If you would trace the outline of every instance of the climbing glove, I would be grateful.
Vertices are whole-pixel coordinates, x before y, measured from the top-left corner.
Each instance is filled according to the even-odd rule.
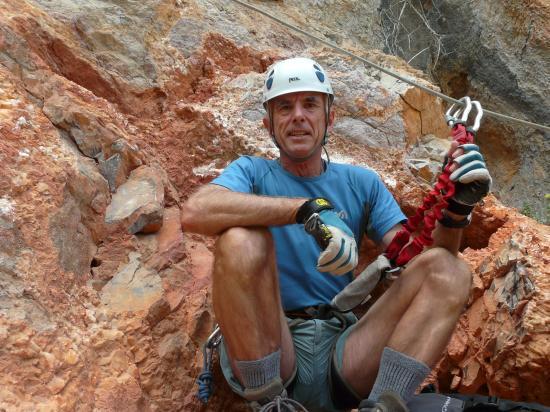
[[[486,196],[490,189],[492,180],[478,146],[474,144],[464,144],[457,147],[462,149],[464,153],[456,157],[446,157],[445,166],[449,160],[457,164],[457,169],[452,172],[450,176],[451,181],[455,182],[455,193],[451,200],[448,210],[457,214],[466,215],[470,213],[473,208],[482,198]]]
[[[335,211],[333,207],[327,199],[319,198],[309,200],[302,205],[297,213],[296,222],[304,225],[306,232],[313,236],[322,251],[318,259],[317,268],[320,272],[326,272],[336,275],[342,275],[352,270],[356,267],[358,260],[358,255],[356,242],[352,231],[342,220]]]

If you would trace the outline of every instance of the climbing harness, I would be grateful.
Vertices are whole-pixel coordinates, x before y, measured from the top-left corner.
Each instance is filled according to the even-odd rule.
[[[197,383],[199,387],[197,395],[201,402],[207,403],[213,391],[213,383],[212,366],[213,354],[221,342],[222,337],[220,327],[216,325],[213,332],[208,338],[206,342],[203,346],[203,368],[197,379]]]
[[[333,43],[312,34],[281,19],[258,7],[241,0],[232,0],[233,2],[259,13],[280,24],[292,30],[317,41],[337,51],[342,54],[359,61],[388,75],[422,90],[427,93],[440,98],[452,104],[459,104],[459,101],[435,90],[429,88],[406,77],[400,75],[382,66],[378,65],[343,48]],[[543,125],[516,118],[489,110],[485,110],[486,114],[499,119],[507,121],[511,121],[545,131],[550,131],[550,126]]]
[[[434,187],[428,194],[414,216],[408,218],[401,231],[397,233],[386,249],[385,254],[395,268],[402,267],[422,251],[424,247],[430,246],[433,242],[432,233],[435,228],[436,221],[443,218],[442,210],[448,207],[448,201],[455,193],[455,184],[450,179],[452,161],[448,161],[439,177]],[[474,142],[474,133],[478,130],[483,113],[481,106],[477,101],[471,101],[469,97],[463,97],[460,101],[465,105],[452,113],[454,105],[446,112],[446,121],[452,128],[452,139],[462,145]],[[476,108],[477,113],[473,126],[466,126],[472,106]],[[423,230],[409,243],[410,236],[415,233],[423,221]]]

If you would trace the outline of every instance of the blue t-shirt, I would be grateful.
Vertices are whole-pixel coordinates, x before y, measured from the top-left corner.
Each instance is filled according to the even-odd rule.
[[[391,194],[374,171],[355,166],[330,162],[321,175],[313,177],[298,177],[285,170],[278,161],[248,156],[243,156],[232,163],[211,183],[225,187],[233,191],[267,196],[312,198],[321,197],[328,198],[342,219],[351,229],[359,246],[365,231],[369,237],[375,241],[380,241],[384,234],[396,224],[406,219]],[[283,226],[273,226],[269,228],[274,240],[281,295],[284,310],[290,310],[327,303],[352,280],[352,272],[339,276],[319,272],[316,268],[320,249],[313,237],[306,233],[302,225],[291,224]]]

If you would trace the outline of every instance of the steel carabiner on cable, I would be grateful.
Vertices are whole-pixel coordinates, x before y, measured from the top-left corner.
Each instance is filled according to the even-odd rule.
[[[445,113],[445,119],[448,125],[452,128],[456,123],[460,123],[464,124],[467,121],[472,105],[470,98],[467,96],[460,98],[458,102],[462,104],[453,114],[452,111],[456,105],[454,102],[451,106]],[[458,117],[461,113],[462,115],[460,119]]]
[[[479,101],[471,101],[472,105],[475,107],[476,111],[476,115],[473,126],[471,126],[467,127],[467,131],[474,133],[478,131],[479,129],[481,120],[483,116],[483,110],[481,105]]]

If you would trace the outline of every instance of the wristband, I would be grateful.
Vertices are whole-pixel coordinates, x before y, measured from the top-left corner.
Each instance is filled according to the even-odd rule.
[[[302,224],[314,213],[318,213],[323,210],[335,209],[328,200],[324,198],[314,198],[305,202],[298,210],[296,217],[296,223]]]
[[[446,214],[445,215],[444,213],[442,218],[438,220],[441,225],[447,228],[451,228],[455,229],[467,227],[471,222],[471,214],[467,215],[464,219],[458,221],[453,219]]]
[[[448,206],[445,208],[450,212],[455,213],[461,215],[469,215],[473,209],[474,207],[475,206],[463,204],[458,202],[452,198],[448,200]]]

